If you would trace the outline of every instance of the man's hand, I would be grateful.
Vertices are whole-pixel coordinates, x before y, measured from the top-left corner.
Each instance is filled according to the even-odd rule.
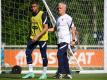
[[[36,42],[39,38],[39,35],[37,35],[33,38],[35,39],[32,39],[32,42]]]
[[[71,46],[75,46],[76,43],[75,40],[72,40],[71,42]]]

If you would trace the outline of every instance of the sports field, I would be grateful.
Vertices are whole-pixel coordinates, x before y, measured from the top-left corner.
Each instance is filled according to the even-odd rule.
[[[107,80],[107,74],[81,74],[73,73],[72,77],[73,75],[73,79],[71,80]],[[20,78],[25,74],[0,74],[0,80],[38,80],[39,74],[38,75],[37,74],[35,78],[31,79],[24,79]],[[47,80],[54,80],[56,79],[52,79],[53,74],[48,74],[48,76]],[[66,79],[62,79],[60,80],[64,80]]]

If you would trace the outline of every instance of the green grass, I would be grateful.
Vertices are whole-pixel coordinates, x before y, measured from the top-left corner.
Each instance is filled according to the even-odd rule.
[[[80,74],[74,73],[72,74],[73,78],[72,80],[107,80],[107,74]],[[40,75],[41,74],[37,74],[35,78],[31,79],[22,79],[22,76],[25,74],[0,74],[0,80],[38,80],[38,79]],[[48,74],[48,76],[47,80],[54,80],[56,79],[52,79],[53,74]],[[64,80],[66,79],[61,79]]]

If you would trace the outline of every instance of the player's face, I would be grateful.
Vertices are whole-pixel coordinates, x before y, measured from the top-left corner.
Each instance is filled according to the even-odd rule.
[[[65,13],[65,7],[61,4],[59,4],[57,10],[58,8],[58,12],[60,16],[61,15]]]
[[[33,12],[37,12],[38,11],[38,7],[40,7],[36,4],[32,4],[31,8]]]

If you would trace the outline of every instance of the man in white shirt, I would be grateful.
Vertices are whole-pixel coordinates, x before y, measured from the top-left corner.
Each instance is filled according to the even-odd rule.
[[[54,78],[59,79],[63,78],[62,77],[62,74],[67,74],[63,77],[66,79],[72,79],[72,76],[70,75],[71,73],[69,69],[69,65],[68,61],[67,54],[68,45],[70,44],[74,45],[75,43],[75,31],[76,29],[73,22],[72,21],[72,17],[71,17],[67,14],[66,13],[66,4],[62,2],[61,1],[58,5],[58,10],[59,16],[56,22],[56,26],[55,27],[48,30],[49,31],[56,31],[57,34],[58,46],[57,59],[58,57],[58,69],[57,73],[54,77]]]

